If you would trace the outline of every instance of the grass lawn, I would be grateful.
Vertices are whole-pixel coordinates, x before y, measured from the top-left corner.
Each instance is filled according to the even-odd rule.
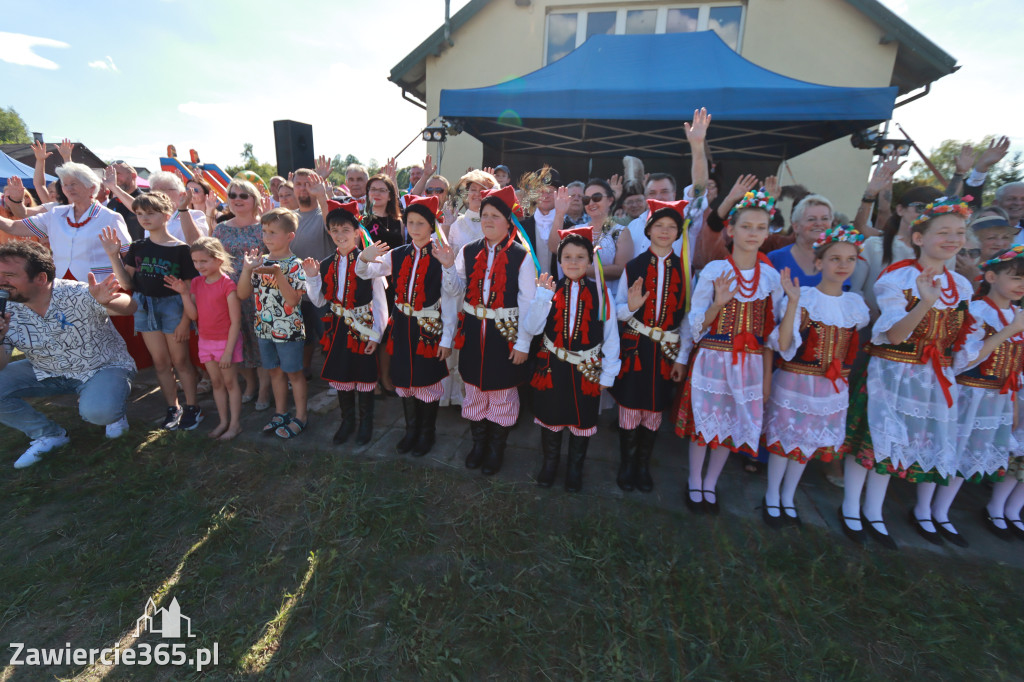
[[[72,410],[53,408],[72,429],[73,444],[23,473],[9,468],[26,441],[6,429],[0,456],[0,637],[32,647],[129,647],[147,597],[164,607],[175,596],[197,636],[188,646],[219,647],[219,664],[199,674],[174,667],[7,666],[11,651],[0,663],[0,680],[367,679],[740,680],[775,679],[1021,679],[1024,633],[1020,569],[982,563],[943,561],[922,553],[863,551],[819,529],[769,531],[756,519],[695,517],[660,511],[646,505],[481,478],[391,455],[378,459],[346,457],[335,450],[287,456],[266,440],[213,445],[200,434],[162,434],[134,429],[118,441],[104,442],[101,429],[82,424]],[[138,643],[160,643],[155,634],[144,634]]]

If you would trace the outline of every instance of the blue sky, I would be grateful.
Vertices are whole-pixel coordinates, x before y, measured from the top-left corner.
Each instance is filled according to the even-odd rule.
[[[273,119],[290,118],[313,124],[317,153],[349,153],[382,161],[399,150],[425,125],[424,112],[403,100],[399,88],[386,80],[391,67],[443,22],[444,0],[387,0],[380,2],[265,1],[187,0],[108,1],[101,4],[52,0],[45,4],[49,21],[33,8],[7,13],[0,34],[0,106],[14,106],[33,131],[42,131],[50,142],[66,136],[86,143],[105,159],[124,159],[153,168],[169,143],[183,155],[194,146],[205,160],[225,165],[237,162],[244,142],[252,142],[260,160],[274,161]],[[1024,105],[1014,74],[1021,73],[1024,18],[1017,0],[975,0],[965,3],[930,0],[882,0],[888,6],[958,60],[960,71],[937,82],[929,96],[896,111],[894,115],[926,150],[947,138],[978,139],[988,133],[1010,134],[1016,149],[1024,149],[1024,131],[1018,115]],[[417,141],[399,160],[402,166],[422,157],[424,146]],[[453,14],[467,0],[452,0]]]

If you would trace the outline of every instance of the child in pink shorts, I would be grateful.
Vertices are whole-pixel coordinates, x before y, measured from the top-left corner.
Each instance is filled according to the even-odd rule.
[[[241,304],[236,294],[236,285],[228,275],[232,270],[231,257],[217,238],[202,237],[190,246],[192,260],[200,276],[188,281],[167,278],[168,285],[181,295],[185,313],[189,318],[198,322],[198,355],[209,373],[220,422],[210,434],[211,439],[229,440],[240,434],[241,389],[238,383],[235,363],[242,362]]]

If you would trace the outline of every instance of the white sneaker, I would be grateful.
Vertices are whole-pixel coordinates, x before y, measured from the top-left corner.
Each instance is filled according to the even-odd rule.
[[[111,439],[117,439],[129,430],[129,424],[126,416],[124,416],[116,422],[106,425],[105,429],[106,433],[106,438]]]
[[[70,441],[65,432],[61,436],[44,437],[31,441],[30,447],[18,458],[14,464],[14,468],[18,469],[27,468],[41,461],[42,455],[53,450],[69,443]]]

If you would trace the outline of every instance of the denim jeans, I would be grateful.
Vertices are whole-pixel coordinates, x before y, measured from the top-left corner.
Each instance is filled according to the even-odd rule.
[[[98,425],[107,425],[118,421],[124,416],[126,402],[129,396],[135,372],[126,369],[110,367],[99,370],[87,382],[65,377],[52,377],[38,381],[29,360],[20,360],[9,364],[0,373],[0,423],[23,432],[31,439],[61,435],[64,431],[62,427],[29,405],[23,398],[42,397],[75,393],[79,395],[79,413],[83,420]]]

